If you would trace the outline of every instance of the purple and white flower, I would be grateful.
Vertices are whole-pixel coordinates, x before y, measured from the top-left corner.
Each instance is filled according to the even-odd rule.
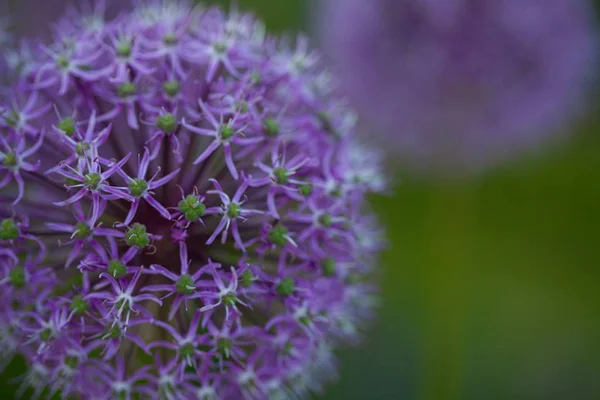
[[[31,42],[34,57],[27,56],[28,67],[10,75],[15,79],[0,96],[0,286],[5,300],[0,305],[0,367],[20,352],[32,367],[23,380],[23,390],[32,386],[35,395],[58,392],[64,398],[246,399],[304,397],[335,376],[331,350],[344,343],[354,343],[372,315],[376,288],[372,279],[383,242],[366,203],[366,194],[384,189],[378,154],[358,143],[351,113],[336,96],[324,78],[327,73],[318,56],[300,39],[296,48],[266,35],[262,24],[250,15],[191,6],[184,2],[151,0],[113,20],[103,20],[101,7],[70,15],[56,25],[54,43]]]

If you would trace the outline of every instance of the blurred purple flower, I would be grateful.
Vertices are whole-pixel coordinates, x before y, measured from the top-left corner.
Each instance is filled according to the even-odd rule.
[[[14,80],[0,96],[0,292],[0,363],[2,367],[19,352],[32,364],[21,387],[32,387],[35,394],[61,392],[63,398],[104,399],[253,399],[306,397],[336,375],[333,349],[344,343],[355,343],[371,317],[377,291],[371,279],[382,244],[381,233],[365,202],[367,194],[385,189],[378,154],[358,142],[352,114],[334,93],[317,55],[308,48],[305,37],[293,43],[267,36],[262,24],[250,15],[190,7],[189,3],[153,0],[112,21],[96,17],[104,12],[72,14],[58,23],[52,45],[34,41],[14,53],[19,62],[9,63]]]
[[[595,39],[592,19],[593,11],[584,0],[327,0],[317,9],[322,41],[342,80],[344,89],[359,112],[361,121],[373,129],[373,136],[406,159],[423,168],[475,168],[504,159],[512,154],[537,145],[545,138],[565,128],[581,108],[593,64]]]

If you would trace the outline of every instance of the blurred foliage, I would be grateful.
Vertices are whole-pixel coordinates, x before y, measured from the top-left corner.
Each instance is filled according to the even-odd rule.
[[[267,24],[269,29],[274,32],[292,33],[301,30],[306,20],[307,5],[313,0],[214,0],[199,0],[198,2],[202,4],[217,4],[226,7],[237,3],[240,9],[251,12],[261,17]]]
[[[600,397],[600,349],[597,342],[600,332],[598,313],[598,240],[600,187],[599,124],[591,121],[564,147],[557,146],[489,173],[478,179],[451,184],[427,181],[406,174],[395,195],[389,198],[379,198],[372,202],[387,224],[391,247],[382,260],[384,268],[383,305],[379,326],[369,344],[346,360],[348,371],[328,398],[352,398],[362,384],[372,389],[371,398],[389,398],[392,394],[406,398],[441,399],[563,399],[567,398],[592,399]],[[366,355],[373,352],[379,355],[366,361]]]
[[[600,228],[600,119],[583,124],[571,138],[470,180],[442,183],[399,171],[400,183],[393,196],[373,198],[373,205],[387,226],[391,246],[381,259],[383,303],[377,321],[362,348],[340,351],[341,380],[327,391],[324,399],[555,399],[600,399],[600,322],[598,308],[600,301],[599,268]],[[267,21],[269,28],[279,31],[298,31],[303,25],[305,0],[239,0],[240,7],[254,11]]]

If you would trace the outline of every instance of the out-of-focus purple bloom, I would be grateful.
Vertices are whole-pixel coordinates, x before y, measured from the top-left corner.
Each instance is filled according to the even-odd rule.
[[[267,36],[261,23],[248,14],[190,7],[189,3],[154,0],[112,20],[98,19],[102,9],[93,9],[93,25],[86,11],[60,21],[52,43],[31,42],[14,50],[14,62],[8,64],[13,79],[0,96],[0,292],[0,367],[19,352],[32,364],[21,388],[33,387],[34,395],[60,392],[64,398],[251,399],[306,397],[336,375],[332,350],[343,343],[354,344],[371,316],[377,293],[372,279],[383,238],[365,202],[365,195],[385,189],[378,154],[358,142],[353,116],[333,91],[319,58],[301,38],[296,45]]]
[[[395,150],[408,160],[424,167],[471,169],[503,159],[521,150],[537,145],[548,136],[564,128],[580,109],[593,61],[595,40],[590,7],[585,0],[327,0],[316,7],[323,45],[336,67],[346,91],[365,124],[371,127],[375,138],[384,141],[390,150]]]

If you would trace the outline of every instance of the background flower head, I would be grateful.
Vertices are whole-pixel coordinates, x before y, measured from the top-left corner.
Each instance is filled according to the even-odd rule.
[[[149,1],[111,21],[104,18],[103,8],[82,9],[58,22],[52,44],[32,42],[33,52],[16,51],[23,59],[12,72],[16,79],[2,99],[0,126],[0,286],[7,301],[0,305],[0,350],[3,361],[23,352],[31,366],[22,387],[86,398],[284,398],[308,395],[336,375],[332,349],[342,343],[355,343],[375,305],[374,261],[382,245],[381,231],[365,204],[365,194],[383,190],[386,184],[378,169],[379,156],[357,140],[353,115],[333,92],[329,76],[303,37],[289,41],[267,36],[261,22],[234,9],[229,15],[216,8],[193,8],[185,2]]]
[[[335,64],[350,98],[359,111],[362,121],[372,128],[373,136],[383,140],[406,160],[424,168],[432,167],[470,169],[496,162],[522,150],[536,146],[547,137],[565,128],[581,107],[582,94],[589,82],[595,43],[590,7],[586,1],[581,0],[449,0],[380,0],[368,2],[357,0],[329,0],[317,9],[323,45]]]

